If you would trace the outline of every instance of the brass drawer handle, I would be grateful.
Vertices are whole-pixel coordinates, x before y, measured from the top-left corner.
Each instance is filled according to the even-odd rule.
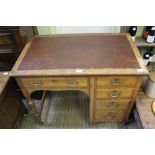
[[[110,97],[115,98],[119,97],[121,93],[121,92],[116,91],[112,91],[111,93],[110,91]]]
[[[67,81],[67,86],[73,87],[78,85],[78,82],[74,81],[69,81],[68,83]]]
[[[107,103],[106,107],[112,109],[118,108],[119,106],[119,105],[113,102],[112,102],[108,104]]]
[[[107,116],[104,118],[109,119],[113,119],[115,117],[113,116]]]
[[[121,81],[120,79],[114,79],[110,82],[114,85],[120,85]]]
[[[42,82],[40,81],[34,81],[33,84],[35,86],[41,86],[42,84]]]
[[[110,114],[104,117],[107,119],[114,119],[116,117],[111,113],[108,113]]]

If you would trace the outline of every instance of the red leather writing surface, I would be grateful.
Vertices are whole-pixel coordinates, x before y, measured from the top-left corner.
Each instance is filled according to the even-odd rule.
[[[70,35],[66,36],[46,37],[38,37],[34,39],[29,48],[18,69],[19,70],[24,70],[57,69],[72,69],[76,68],[87,69],[92,68],[96,69],[107,68],[140,68],[129,42],[125,35],[90,35]]]

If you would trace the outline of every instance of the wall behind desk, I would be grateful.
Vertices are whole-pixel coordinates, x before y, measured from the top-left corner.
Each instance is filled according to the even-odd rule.
[[[120,31],[120,26],[37,26],[38,32],[39,35],[43,35],[56,34],[74,33],[119,33]]]

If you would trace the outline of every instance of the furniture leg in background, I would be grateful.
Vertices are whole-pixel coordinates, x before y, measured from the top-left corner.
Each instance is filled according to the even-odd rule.
[[[21,121],[25,112],[25,108],[20,97],[19,96],[16,90],[16,83],[14,79],[3,75],[4,74],[0,73],[0,128],[6,129],[15,128],[19,128]]]

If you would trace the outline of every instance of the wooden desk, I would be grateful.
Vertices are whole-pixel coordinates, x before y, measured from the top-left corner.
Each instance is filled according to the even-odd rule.
[[[141,57],[137,48],[129,34],[125,33],[123,34],[77,34],[63,35],[41,36],[34,37],[25,47],[15,65],[12,71],[12,76],[15,76],[18,83],[24,95],[29,100],[29,104],[32,108],[34,113],[36,113],[36,109],[33,102],[31,100],[31,93],[38,90],[54,90],[58,91],[67,90],[77,90],[82,91],[90,97],[89,112],[89,119],[90,123],[104,121],[125,121],[127,120],[135,99],[143,77],[149,73],[143,64]]]

